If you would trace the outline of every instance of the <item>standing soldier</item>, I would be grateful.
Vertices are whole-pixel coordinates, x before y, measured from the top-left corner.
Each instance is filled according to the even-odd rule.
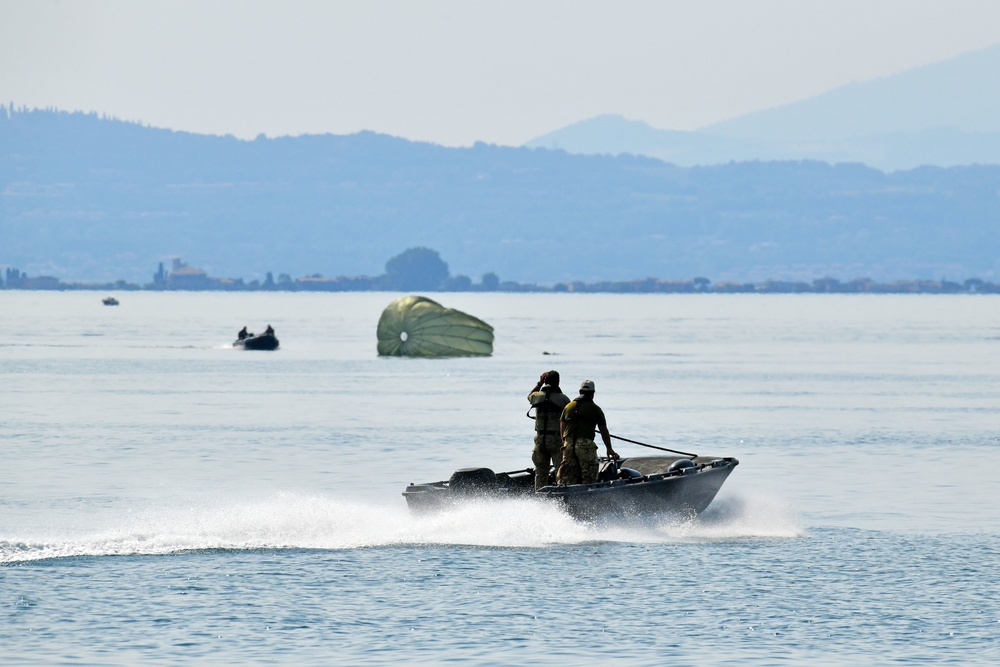
[[[551,370],[541,374],[539,381],[527,397],[531,407],[528,411],[528,416],[532,417],[530,410],[534,409],[535,433],[532,460],[535,467],[534,487],[536,491],[549,483],[550,466],[558,471],[561,461],[562,440],[560,436],[559,419],[564,407],[570,403],[570,399],[559,388],[560,375],[557,371]]]
[[[595,385],[592,380],[584,380],[581,385],[579,396],[565,407],[560,417],[560,432],[563,442],[562,461],[557,474],[557,480],[559,485],[580,484],[589,484],[597,481],[599,469],[595,431],[599,429],[609,458],[617,459],[618,455],[612,448],[610,436],[603,411],[594,401]]]

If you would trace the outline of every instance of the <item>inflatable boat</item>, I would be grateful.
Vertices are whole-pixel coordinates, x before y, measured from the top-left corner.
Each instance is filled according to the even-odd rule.
[[[233,342],[233,347],[241,347],[248,350],[274,350],[279,346],[279,342],[274,334],[262,333],[264,334],[251,334],[244,338],[240,338]]]

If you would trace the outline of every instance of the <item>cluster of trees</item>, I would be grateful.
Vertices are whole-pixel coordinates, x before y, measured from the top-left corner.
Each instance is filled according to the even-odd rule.
[[[415,246],[392,258],[385,264],[385,274],[375,277],[361,276],[328,278],[318,274],[295,279],[281,273],[276,281],[269,271],[264,281],[208,277],[205,272],[175,259],[172,271],[167,272],[161,264],[151,283],[142,286],[121,280],[105,284],[62,283],[59,279],[49,276],[30,277],[17,269],[6,268],[5,280],[0,280],[0,288],[17,289],[70,290],[75,289],[237,291],[336,291],[471,292],[476,291],[594,293],[883,293],[1000,294],[1000,285],[975,278],[959,282],[944,280],[914,280],[885,283],[863,278],[843,282],[837,279],[826,277],[805,282],[767,280],[761,283],[713,282],[703,276],[689,280],[667,281],[651,278],[629,281],[588,283],[576,281],[549,286],[503,281],[493,272],[485,273],[478,284],[466,275],[451,276],[448,265],[436,250]]]
[[[475,286],[470,277],[463,275],[451,276],[447,263],[442,260],[438,252],[425,247],[410,248],[389,260],[385,268],[384,284],[389,290],[396,291],[495,291],[499,289],[500,282],[498,276],[491,272],[483,275],[479,284]]]

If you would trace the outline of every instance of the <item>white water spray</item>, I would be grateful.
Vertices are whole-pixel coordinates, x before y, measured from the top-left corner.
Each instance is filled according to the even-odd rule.
[[[69,557],[153,555],[212,550],[312,549],[327,550],[389,547],[407,545],[462,545],[499,548],[541,548],[599,542],[661,543],[800,537],[803,533],[792,514],[780,504],[759,498],[733,498],[718,501],[703,516],[690,520],[585,523],[574,520],[559,507],[534,499],[470,502],[444,512],[414,516],[404,507],[379,505],[329,497],[282,493],[260,502],[220,502],[182,507],[131,509],[89,517],[89,527],[10,536],[0,540],[0,564]]]

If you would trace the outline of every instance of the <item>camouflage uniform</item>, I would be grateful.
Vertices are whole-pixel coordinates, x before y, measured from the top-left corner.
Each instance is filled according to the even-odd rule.
[[[557,473],[557,481],[560,485],[593,483],[597,481],[599,469],[595,432],[598,426],[606,426],[605,416],[601,408],[594,403],[592,397],[582,395],[565,406],[560,419],[565,425],[563,436],[562,463]]]
[[[543,390],[529,393],[528,399],[535,411],[535,432],[532,460],[535,470],[534,486],[537,490],[549,484],[549,473],[551,468],[559,469],[563,444],[559,432],[559,420],[562,409],[570,402],[569,397],[554,388],[546,386]]]
[[[563,443],[562,456],[562,465],[558,468],[557,477],[557,483],[562,485],[573,484],[586,484],[596,482],[598,478],[599,468],[596,441],[592,438],[578,437],[574,440],[568,437]]]

